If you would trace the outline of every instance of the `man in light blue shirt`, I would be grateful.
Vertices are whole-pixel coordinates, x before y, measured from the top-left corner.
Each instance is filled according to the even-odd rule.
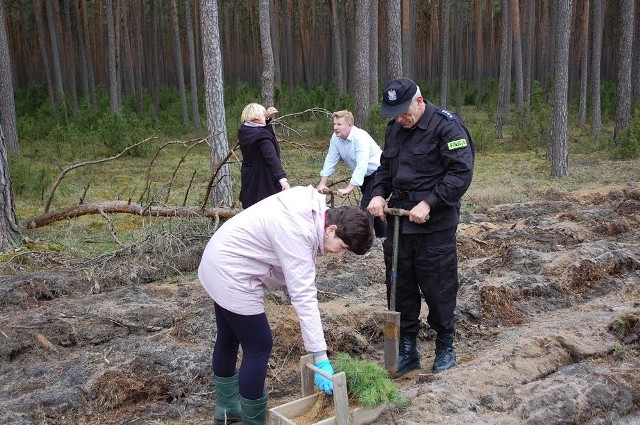
[[[354,126],[354,119],[352,113],[346,110],[342,110],[333,113],[333,125],[334,133],[331,138],[328,151],[323,168],[320,173],[321,179],[317,186],[317,190],[321,193],[327,189],[328,178],[333,174],[339,161],[343,160],[353,172],[350,180],[346,187],[337,190],[337,195],[344,198],[357,187],[361,189],[362,196],[360,205],[365,211],[371,199],[371,191],[375,174],[380,164],[381,149],[372,137],[364,130]],[[386,223],[377,218],[371,220],[377,237],[386,237]]]

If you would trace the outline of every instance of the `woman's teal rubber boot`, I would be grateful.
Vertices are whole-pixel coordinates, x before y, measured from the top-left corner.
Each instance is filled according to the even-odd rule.
[[[216,403],[214,415],[215,423],[221,425],[241,422],[242,416],[240,407],[238,383],[238,374],[231,377],[219,377],[214,375],[214,380],[216,395]]]
[[[243,425],[266,425],[268,399],[268,395],[263,396],[265,397],[255,400],[244,399],[241,395],[239,398],[240,402]]]

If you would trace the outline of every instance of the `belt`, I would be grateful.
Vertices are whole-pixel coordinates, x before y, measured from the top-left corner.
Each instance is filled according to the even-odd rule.
[[[392,193],[393,197],[401,201],[409,201],[413,202],[420,201],[424,200],[427,195],[431,193],[427,191],[408,191],[393,189]]]

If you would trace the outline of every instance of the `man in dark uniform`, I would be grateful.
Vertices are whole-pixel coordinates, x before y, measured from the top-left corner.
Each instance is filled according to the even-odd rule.
[[[429,309],[427,320],[431,328],[437,332],[433,371],[439,373],[456,365],[456,357],[453,345],[456,319],[455,313],[458,284],[456,234],[460,210],[460,199],[471,184],[474,164],[474,146],[470,134],[457,114],[438,108],[423,98],[418,86],[411,79],[399,78],[389,82],[384,86],[381,114],[391,119],[386,130],[385,143],[372,191],[372,199],[367,209],[372,215],[385,219],[384,209],[389,198],[389,207],[411,210],[409,217],[401,217],[397,270],[396,310],[401,313],[399,357],[397,377],[421,367],[416,345],[422,294]],[[384,244],[387,288],[391,286],[392,238],[387,238]],[[392,234],[394,223],[390,221],[388,234]]]

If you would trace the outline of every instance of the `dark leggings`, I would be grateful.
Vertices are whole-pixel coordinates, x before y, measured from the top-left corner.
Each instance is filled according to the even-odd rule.
[[[239,346],[242,346],[243,356],[239,371],[239,394],[246,399],[254,400],[264,397],[264,390],[268,361],[272,349],[273,341],[271,330],[265,313],[254,315],[240,315],[229,311],[214,303],[216,318],[217,335],[212,357],[212,367],[215,375],[221,377],[230,377],[235,375]]]

